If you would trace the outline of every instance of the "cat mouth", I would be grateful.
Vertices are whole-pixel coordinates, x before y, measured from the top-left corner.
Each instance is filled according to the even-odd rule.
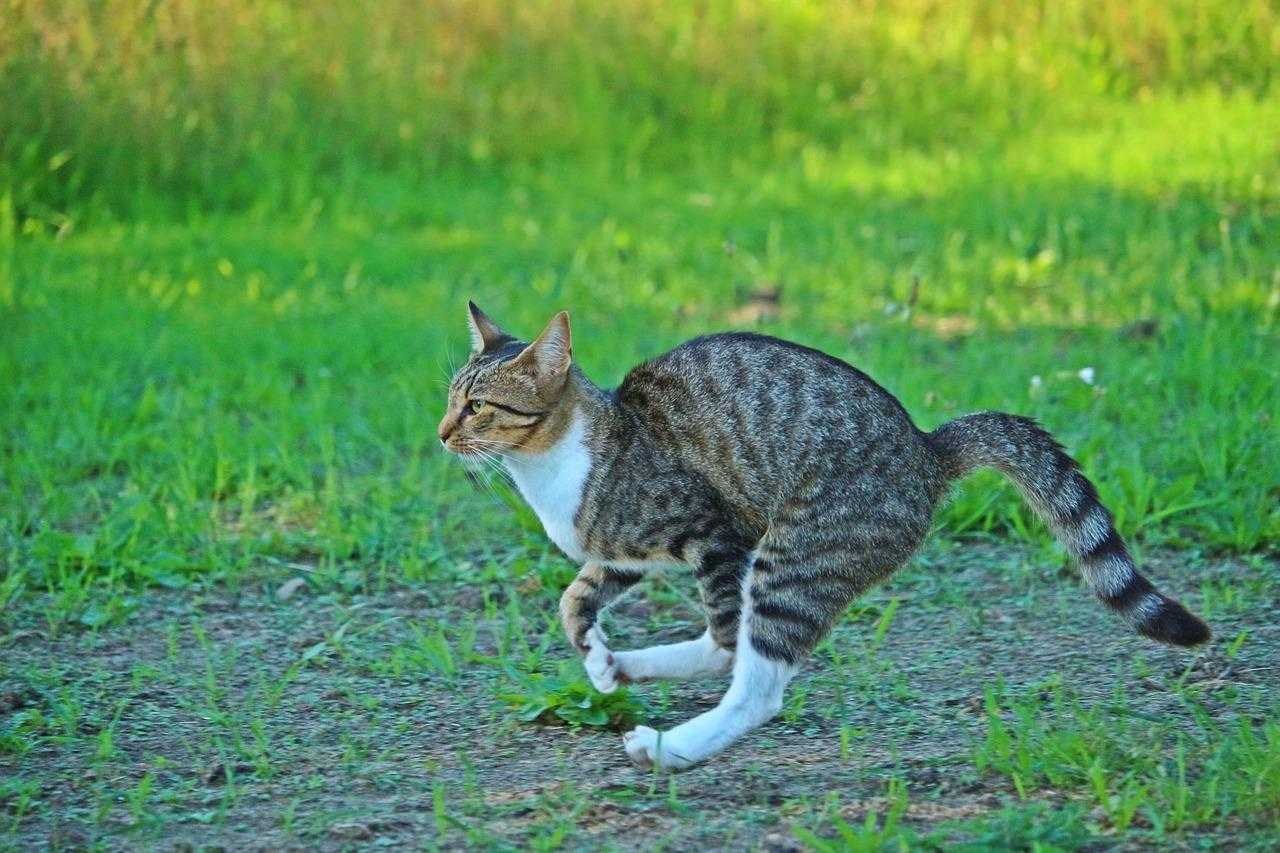
[[[487,454],[492,454],[493,450],[489,448],[485,448],[463,443],[447,443],[442,445],[447,452],[464,460],[477,460]]]
[[[463,445],[459,445],[446,443],[442,443],[443,449],[450,454],[461,457],[476,457],[479,453],[479,449]]]

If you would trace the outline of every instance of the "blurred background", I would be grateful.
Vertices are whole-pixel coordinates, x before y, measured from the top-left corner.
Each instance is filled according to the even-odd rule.
[[[1129,537],[1230,553],[1274,549],[1280,535],[1276,496],[1276,314],[1280,293],[1280,101],[1275,94],[1280,16],[1271,2],[808,2],[409,2],[386,0],[324,6],[283,0],[6,0],[0,34],[0,404],[5,443],[1,535],[10,601],[33,589],[55,590],[55,619],[112,620],[128,607],[115,591],[234,575],[267,559],[306,560],[354,583],[433,577],[477,542],[539,535],[529,518],[476,494],[438,455],[433,431],[450,367],[465,356],[464,298],[471,297],[517,334],[532,335],[555,309],[572,310],[579,359],[598,382],[615,383],[631,364],[696,333],[753,326],[822,347],[861,366],[899,395],[925,428],[972,408],[996,407],[1040,416],[1086,462]],[[943,518],[951,535],[997,532],[1048,542],[1011,490],[992,478],[964,491]]]
[[[1162,174],[1170,184],[1209,176],[1189,162],[1222,158],[1222,175],[1249,183],[1258,157],[1272,153],[1267,112],[1257,106],[1276,73],[1276,10],[1267,2],[1044,3],[895,0],[876,2],[569,2],[353,2],[329,9],[292,1],[7,0],[0,52],[5,74],[3,176],[20,213],[56,219],[106,211],[121,217],[170,213],[350,206],[384,209],[402,200],[368,198],[372,178],[396,183],[409,201],[427,194],[441,173],[576,161],[635,181],[640,171],[751,170],[793,161],[811,181],[899,196],[974,175],[980,163],[1014,160],[1026,178],[1047,173],[1136,185]],[[1103,166],[1103,127],[1163,142]],[[1250,134],[1204,127],[1234,122],[1253,125]],[[888,166],[894,181],[850,174],[859,166],[875,174]]]

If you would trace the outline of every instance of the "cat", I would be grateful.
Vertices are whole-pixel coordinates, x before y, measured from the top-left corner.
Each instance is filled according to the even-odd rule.
[[[1183,647],[1202,643],[1211,636],[1205,624],[1139,574],[1094,486],[1055,440],[1029,418],[996,412],[965,415],[927,433],[916,427],[901,402],[855,367],[817,350],[759,334],[735,332],[698,337],[631,370],[616,390],[599,389],[573,363],[569,315],[559,312],[531,344],[515,339],[469,301],[470,358],[453,376],[438,438],[452,454],[487,457],[503,466],[555,545],[582,568],[559,602],[563,626],[596,689],[608,693],[624,682],[731,675],[731,684],[717,707],[662,733],[641,725],[623,735],[625,752],[637,765],[679,769],[704,761],[775,715],[797,667],[857,596],[904,564],[920,544],[951,483],[976,468],[993,467],[1008,477],[1077,561],[1092,593],[1146,637]],[[697,639],[630,651],[611,651],[597,621],[603,609],[653,568],[690,565],[706,612],[707,630]]]

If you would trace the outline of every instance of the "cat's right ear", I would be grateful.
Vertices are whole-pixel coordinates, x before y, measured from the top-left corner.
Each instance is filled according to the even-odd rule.
[[[525,348],[510,364],[530,370],[538,384],[562,382],[566,376],[571,362],[571,338],[568,312],[561,311],[551,319],[547,326],[534,341]]]
[[[497,326],[474,302],[468,300],[468,318],[472,348],[472,352],[477,354],[489,350],[499,342],[510,337]]]

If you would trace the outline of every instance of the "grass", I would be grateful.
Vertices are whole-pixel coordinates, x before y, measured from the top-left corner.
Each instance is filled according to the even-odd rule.
[[[1277,816],[1275,635],[1280,537],[1277,320],[1280,309],[1280,104],[1273,91],[1278,17],[1269,3],[806,3],[360,3],[322,13],[285,0],[102,4],[16,0],[0,32],[0,593],[0,845],[133,845],[174,838],[309,845],[414,836],[445,845],[591,846],[619,831],[647,846],[754,846],[768,832],[821,849],[1163,846],[1199,843],[1267,847]],[[1079,457],[1142,563],[1214,623],[1216,645],[1194,658],[1146,649],[1079,603],[1076,574],[1006,483],[975,476],[940,513],[933,543],[900,578],[856,606],[790,693],[780,720],[719,766],[664,780],[624,768],[611,728],[636,719],[671,724],[706,704],[709,686],[646,686],[605,698],[591,691],[558,635],[554,601],[576,569],[551,550],[531,513],[501,483],[475,484],[439,452],[434,430],[450,368],[465,356],[465,299],[524,335],[568,307],[581,365],[605,385],[642,359],[704,331],[748,326],[817,346],[855,363],[892,390],[925,429],[981,407],[1035,415]],[[682,637],[698,625],[688,591],[673,577],[609,626],[624,645]],[[1040,647],[1019,626],[1058,626]]]
[[[571,662],[556,675],[510,673],[514,688],[500,697],[515,709],[517,719],[523,722],[541,722],[559,725],[607,727],[620,731],[626,731],[643,721],[645,708],[625,688],[608,695],[595,691],[582,675],[579,667]]]
[[[484,541],[542,542],[497,501],[466,517],[442,511],[470,494],[470,485],[437,451],[434,429],[449,365],[464,356],[462,302],[470,295],[515,330],[529,334],[558,306],[573,311],[579,359],[601,383],[616,382],[627,367],[693,334],[744,323],[825,348],[862,366],[898,395],[925,428],[985,406],[1035,415],[1061,437],[1086,466],[1125,534],[1139,543],[1238,553],[1273,550],[1280,534],[1275,488],[1276,292],[1273,200],[1143,202],[1114,187],[1042,191],[1004,165],[983,190],[969,185],[931,199],[837,188],[787,165],[711,185],[695,177],[613,186],[602,180],[569,190],[555,174],[439,183],[416,224],[384,225],[372,213],[273,228],[241,217],[209,218],[200,225],[128,224],[67,236],[28,234],[9,247],[15,303],[3,313],[0,402],[6,439],[0,541],[6,560],[5,599],[46,592],[50,623],[95,624],[125,617],[136,586],[234,578],[272,561],[305,562],[336,583],[361,585],[443,578]],[[999,533],[1039,542],[1045,536],[1010,489],[990,476],[965,487],[940,519],[949,534]],[[779,311],[753,323],[751,294],[770,282],[783,287]],[[710,185],[713,205],[688,200]]]
[[[893,0],[889,2],[688,2],[545,0],[519,4],[496,0],[433,3],[367,0],[322,12],[291,0],[98,4],[86,1],[10,0],[0,52],[0,184],[10,184],[20,210],[65,225],[81,219],[85,209],[141,215],[215,207],[304,210],[350,192],[372,167],[414,185],[434,181],[441,166],[540,162],[563,155],[626,167],[722,161],[725,149],[751,149],[766,157],[807,157],[814,146],[896,157],[903,151],[1002,139],[1057,114],[1089,127],[1099,100],[1154,96],[1219,89],[1254,96],[1270,91],[1280,16],[1263,0],[1242,3],[1140,0],[1120,8],[1077,0],[1042,7],[1009,0]]]
[[[1107,705],[1083,705],[1056,683],[1002,703],[991,688],[986,695],[988,734],[974,756],[977,768],[1007,775],[1023,799],[1038,789],[1086,791],[1111,827],[1124,832],[1141,816],[1156,838],[1196,825],[1219,824],[1232,818],[1260,816],[1265,820],[1280,815],[1280,724],[1265,720],[1260,727],[1246,718],[1223,722],[1211,719],[1194,691],[1182,695],[1197,723],[1189,737],[1175,722],[1134,711],[1123,689]],[[1194,779],[1188,776],[1188,762],[1201,768]]]

